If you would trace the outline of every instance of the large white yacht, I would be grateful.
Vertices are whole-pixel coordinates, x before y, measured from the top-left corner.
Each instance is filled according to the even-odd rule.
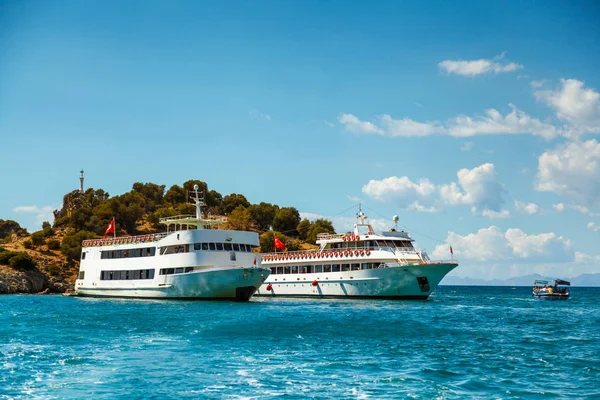
[[[345,234],[319,234],[316,243],[321,247],[317,250],[269,253],[262,255],[263,265],[270,268],[271,274],[255,294],[259,296],[278,296],[368,298],[411,299],[427,299],[445,275],[458,266],[458,262],[454,260],[442,261],[431,261],[425,250],[413,248],[413,240],[409,233],[395,229],[375,235],[371,225],[364,222],[367,218],[359,208],[358,221],[352,232]],[[396,215],[393,220],[397,225],[398,219]]]
[[[159,221],[168,227],[165,233],[83,241],[80,270],[75,285],[75,294],[83,296],[98,296],[146,298],[232,299],[238,301],[248,301],[268,276],[271,270],[261,267],[260,257],[251,251],[259,245],[257,233],[240,231],[213,229],[226,220],[211,218],[203,218],[201,208],[204,204],[198,195],[198,187],[194,186],[196,215],[168,217]]]

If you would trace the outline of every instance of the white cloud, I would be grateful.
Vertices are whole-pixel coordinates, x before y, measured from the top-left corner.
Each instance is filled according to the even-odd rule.
[[[566,262],[575,260],[575,255],[570,241],[551,232],[547,233],[528,235],[519,229],[511,228],[504,231],[494,225],[487,228],[483,228],[474,233],[463,236],[454,232],[449,232],[445,242],[452,245],[455,256],[460,260],[466,260],[482,262],[496,262],[500,261],[521,263],[526,262]],[[432,254],[433,258],[447,258],[448,244],[437,245]]]
[[[473,142],[468,141],[464,143],[460,148],[461,151],[466,152],[471,150],[473,146]]]
[[[463,168],[457,172],[458,184],[454,182],[448,184],[436,185],[424,177],[415,183],[405,176],[399,177],[393,176],[379,180],[371,180],[362,187],[362,192],[371,198],[379,201],[391,203],[397,206],[420,212],[440,212],[443,204],[454,205],[471,205],[474,212],[489,218],[508,218],[511,214],[506,210],[499,210],[504,202],[503,195],[505,191],[503,186],[499,181],[495,172],[494,165],[489,163],[470,169]]]
[[[557,203],[559,204],[554,204],[553,207],[557,212],[563,212],[565,209],[565,205],[562,203]]]
[[[488,209],[484,209],[481,213],[482,216],[492,219],[507,219],[511,217],[511,213],[507,210],[495,211]],[[476,214],[478,213],[477,209],[473,206],[472,211],[475,215]]]
[[[339,115],[338,120],[348,131],[356,133],[379,134],[383,134],[383,131],[372,123],[367,121],[361,121],[355,116],[351,114],[345,114],[343,113]]]
[[[43,206],[41,207],[34,205],[30,206],[18,206],[13,208],[13,212],[17,213],[28,214],[34,214],[34,221],[35,225],[26,227],[30,230],[35,230],[41,228],[42,223],[45,221],[52,223],[54,221],[54,217],[53,210],[56,208],[52,206]]]
[[[538,159],[538,170],[535,187],[539,191],[553,192],[559,195],[573,198],[581,201],[585,204],[600,206],[600,144],[595,139],[584,142],[573,142],[561,145],[544,152]]]
[[[466,76],[473,76],[492,73],[496,74],[515,71],[524,67],[519,64],[511,62],[509,63],[504,63],[498,62],[504,57],[505,53],[492,59],[482,59],[467,61],[446,60],[439,63],[438,66],[441,70],[449,74],[454,74]]]
[[[565,205],[564,203],[557,203],[559,204],[554,204],[553,207],[557,212],[562,212],[566,210],[566,209],[570,209],[578,212],[584,215],[591,217],[596,217],[600,216],[600,213],[596,212],[592,212],[589,208],[576,204],[569,204]]]
[[[403,207],[407,207],[416,201],[429,203],[429,200],[436,191],[436,186],[425,178],[420,179],[418,183],[412,182],[407,176],[399,177],[394,176],[379,180],[370,180],[367,184],[362,187],[362,192],[370,197],[379,201],[393,203],[398,206]]]
[[[261,120],[270,121],[272,119],[270,115],[266,113],[262,113],[258,111],[254,110],[250,110],[252,111],[249,111],[249,114],[252,118]]]
[[[538,214],[542,212],[543,211],[541,207],[534,203],[526,203],[514,200],[514,206],[517,211],[522,214],[531,215]]]
[[[499,181],[496,174],[494,165],[490,163],[486,163],[471,170],[464,168],[457,172],[458,180],[461,188],[455,183],[440,186],[440,194],[443,201],[451,205],[463,204],[475,206],[478,209],[498,211],[503,203],[503,196],[504,190],[503,186]]]
[[[530,86],[535,89],[542,87],[545,83],[545,81],[544,80],[540,80],[538,81],[532,81],[530,82]]]
[[[419,137],[439,133],[444,133],[445,129],[437,122],[425,122],[423,123],[415,121],[409,118],[404,118],[399,120],[395,120],[389,115],[386,114],[381,117],[380,122],[385,129],[381,133],[386,136],[397,137],[405,137],[414,136]]]
[[[337,120],[349,131],[355,133],[377,134],[388,137],[421,137],[435,134],[446,135],[463,138],[481,135],[524,134],[529,134],[550,139],[562,134],[562,130],[528,115],[511,104],[509,104],[511,111],[505,115],[495,109],[487,109],[484,116],[472,116],[460,115],[450,119],[444,124],[435,121],[421,122],[406,118],[396,120],[386,113],[378,119],[380,127],[369,121],[362,121],[357,117],[351,114],[341,114]]]
[[[543,137],[547,139],[551,139],[561,134],[561,131],[552,125],[543,122],[538,119],[534,118],[519,110],[514,105],[508,104],[512,111],[504,116],[498,111],[494,109],[489,109],[485,110],[486,116],[472,118],[464,115],[460,115],[449,121],[447,128],[449,135],[457,137],[466,137],[480,135],[511,134],[530,134]]]
[[[589,222],[587,225],[588,228],[595,232],[599,232],[600,230],[600,226],[599,226],[594,222]]]
[[[542,90],[533,92],[537,99],[543,102],[555,111],[559,119],[569,122],[571,124],[575,134],[584,133],[600,133],[600,94],[592,89],[583,89],[584,82],[574,79],[561,79],[561,87],[555,90]]]

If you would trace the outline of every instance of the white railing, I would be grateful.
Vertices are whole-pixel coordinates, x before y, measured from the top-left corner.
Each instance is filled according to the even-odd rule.
[[[336,239],[340,239],[345,235],[339,234],[321,233],[320,233],[318,234],[317,235],[317,240],[327,240]]]
[[[171,233],[154,233],[152,234],[140,235],[120,237],[113,238],[99,239],[93,239],[85,240],[81,243],[83,247],[92,247],[112,245],[136,244],[143,243],[154,242],[160,240]]]

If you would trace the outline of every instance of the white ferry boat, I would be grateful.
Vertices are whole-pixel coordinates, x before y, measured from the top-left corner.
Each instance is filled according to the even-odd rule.
[[[196,215],[168,217],[159,221],[168,227],[165,233],[83,241],[80,270],[75,285],[75,294],[82,296],[99,296],[141,298],[230,299],[247,302],[269,275],[270,270],[261,266],[260,257],[251,251],[259,245],[257,233],[251,232],[212,229],[226,220],[202,218],[201,206],[205,204],[198,198],[197,185],[195,188]]]
[[[427,299],[445,275],[458,266],[458,261],[431,261],[424,249],[415,249],[409,233],[395,229],[379,234],[375,234],[370,224],[365,223],[366,217],[359,208],[359,223],[355,224],[353,232],[346,234],[319,234],[316,243],[321,247],[317,250],[262,254],[263,265],[270,268],[271,274],[257,292],[257,296],[277,296],[367,298],[411,299]],[[395,215],[394,222],[399,221]]]

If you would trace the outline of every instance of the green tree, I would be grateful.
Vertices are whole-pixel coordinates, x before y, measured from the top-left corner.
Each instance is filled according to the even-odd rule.
[[[311,222],[307,219],[303,219],[297,226],[296,230],[297,230],[299,238],[302,240],[306,240],[306,236],[311,225]]]
[[[334,234],[335,231],[331,222],[327,220],[323,219],[317,219],[312,223],[307,232],[306,236],[305,241],[309,243],[315,243],[317,239],[317,235],[320,233],[327,233]]]
[[[223,199],[221,207],[221,213],[228,215],[235,209],[239,206],[244,206],[242,207],[249,208],[250,204],[244,195],[240,194],[232,193],[232,194],[225,196]]]
[[[239,206],[231,212],[227,219],[227,227],[232,230],[249,231],[253,230],[254,227],[250,212],[250,211],[242,206]]]
[[[274,235],[283,243],[286,245],[286,249],[278,249],[277,252],[288,251],[295,251],[299,250],[300,246],[298,241],[289,237],[281,232],[272,231],[268,231],[260,235],[259,240],[261,253],[267,253],[275,251],[274,242]]]
[[[51,224],[47,221],[44,221],[42,224],[42,228],[43,230],[51,228]]]
[[[172,205],[187,202],[185,191],[183,188],[178,185],[174,185],[169,188],[164,197],[164,200]]]
[[[145,210],[147,212],[152,212],[162,206],[164,198],[165,185],[159,185],[152,183],[143,183],[137,182],[133,184],[132,191],[139,193],[145,200],[146,205]]]
[[[296,228],[300,222],[300,217],[299,213],[297,209],[293,207],[283,207],[277,211],[273,221],[273,229],[279,231],[284,232],[292,236],[298,236],[298,231],[297,233]]]
[[[34,244],[33,244],[32,240],[28,239],[23,242],[23,246],[27,249],[32,249],[34,248]]]
[[[260,204],[248,206],[251,215],[257,229],[262,232],[269,230],[272,224],[275,217],[276,213],[279,209],[278,205],[273,205],[269,203],[261,202]]]
[[[75,231],[69,233],[63,238],[60,249],[62,254],[66,256],[69,261],[78,260],[80,257],[82,246],[82,241],[85,240],[95,238],[96,234],[92,232],[86,231]]]

